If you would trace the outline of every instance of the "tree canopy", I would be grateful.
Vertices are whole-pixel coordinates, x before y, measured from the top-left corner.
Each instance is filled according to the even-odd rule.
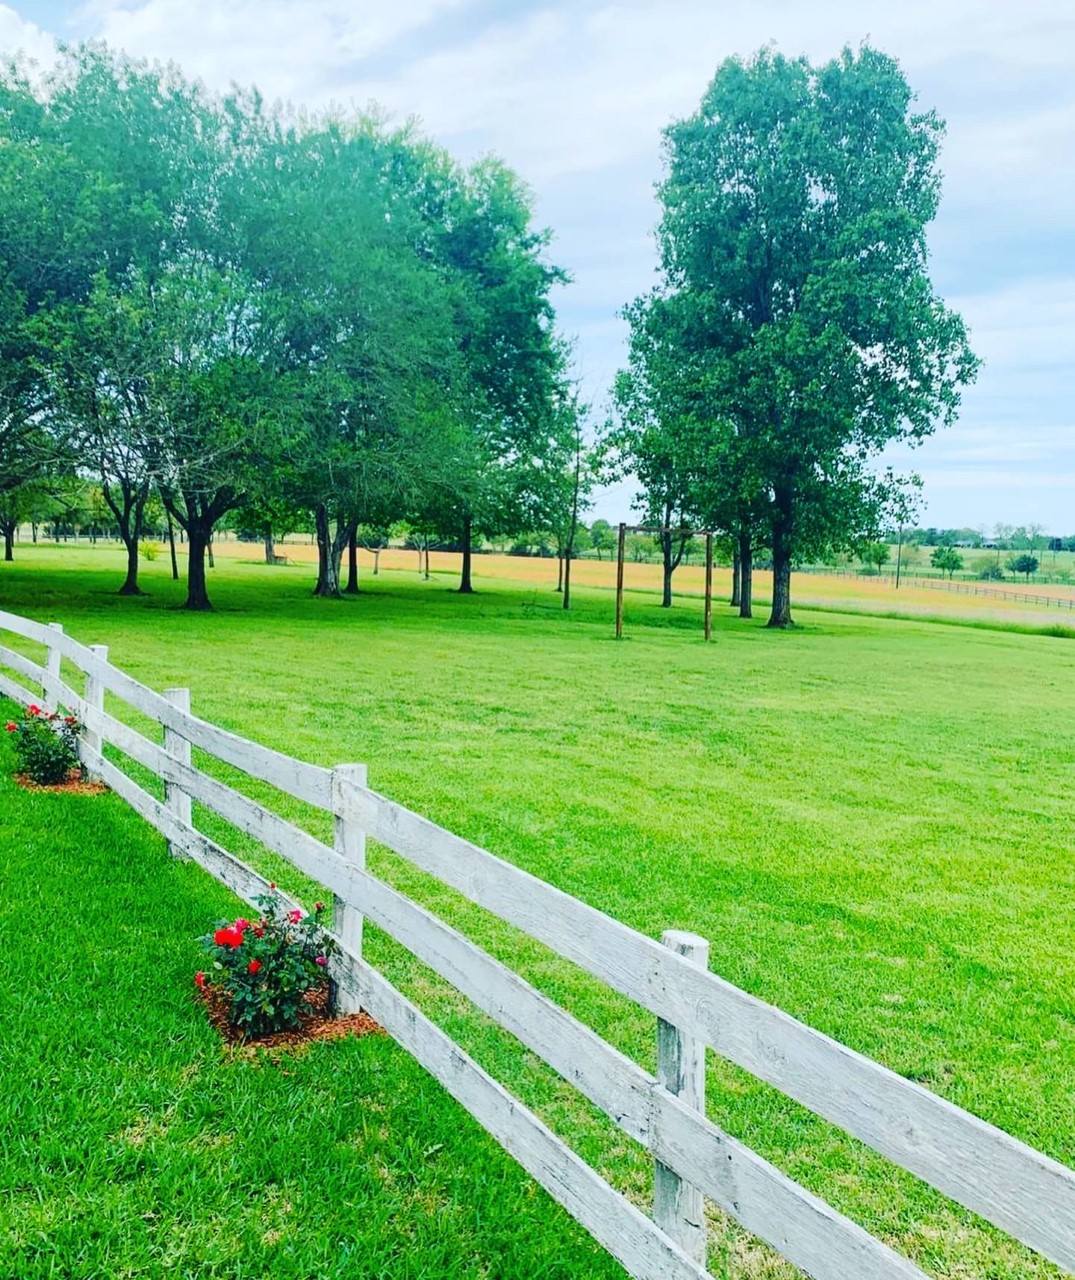
[[[418,517],[444,530],[528,528],[544,499],[543,459],[572,450],[566,346],[556,334],[549,290],[564,274],[545,259],[549,236],[533,226],[531,195],[517,176],[494,158],[464,168],[409,127],[393,128],[372,114],[270,110],[253,90],[217,96],[178,73],[94,45],[65,50],[53,70],[34,80],[12,65],[0,81],[0,496],[34,482],[58,459],[67,471],[97,482],[128,549],[127,593],[137,591],[137,548],[149,494],[155,491],[189,540],[188,608],[209,608],[204,559],[215,525],[232,510],[304,510],[317,529],[321,554],[317,593],[338,595],[340,555],[360,526]]]
[[[662,212],[658,233],[660,285],[627,309],[631,330],[630,365],[621,379],[621,412],[644,404],[651,423],[638,437],[630,458],[641,468],[662,457],[675,457],[682,497],[700,521],[738,536],[759,527],[772,555],[775,578],[771,626],[790,625],[790,573],[794,560],[861,545],[876,535],[905,481],[876,469],[875,459],[893,441],[917,442],[954,418],[961,390],[978,368],[963,323],[938,297],[929,280],[926,228],[937,212],[940,190],[937,156],[943,128],[933,112],[915,112],[911,91],[895,60],[867,46],[818,67],[765,50],[748,62],[731,58],[719,68],[697,111],[664,131],[666,174],[658,189]]]

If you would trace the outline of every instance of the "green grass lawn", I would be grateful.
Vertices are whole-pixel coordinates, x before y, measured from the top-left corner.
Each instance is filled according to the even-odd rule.
[[[333,1277],[614,1277],[620,1271],[401,1049],[382,1036],[312,1046],[306,1055],[249,1061],[221,1049],[190,993],[201,950],[192,939],[234,906],[226,892],[190,864],[172,863],[162,841],[117,799],[26,794],[7,779],[12,755],[4,743],[0,747],[0,950],[5,958],[0,986],[0,1275],[13,1278],[222,1277],[324,1278]]]
[[[200,617],[173,609],[181,595],[156,563],[143,600],[120,600],[116,554],[20,550],[21,562],[0,568],[0,605],[109,645],[112,660],[153,686],[191,685],[195,710],[206,717],[306,760],[368,762],[372,786],[653,936],[669,926],[701,932],[712,944],[712,969],[1069,1164],[1075,1164],[1075,901],[1071,800],[1075,783],[1075,643],[1031,634],[819,613],[793,634],[772,633],[719,612],[714,644],[699,640],[700,603],[680,601],[670,613],[632,597],[627,601],[630,640],[610,639],[612,600],[582,592],[567,616],[552,595],[500,583],[459,598],[446,577],[423,583],[403,572],[366,579],[358,600],[327,603],[309,598],[308,571],[223,563],[210,583],[217,613]],[[378,1106],[379,1142],[399,1141],[400,1177],[422,1177],[420,1138],[408,1147],[410,1110],[457,1134],[436,1156],[451,1236],[427,1272],[397,1222],[386,1249],[405,1259],[348,1274],[479,1274],[475,1257],[492,1253],[507,1217],[490,1216],[495,1178],[508,1178],[512,1197],[529,1187],[389,1043],[321,1046],[292,1075],[221,1061],[188,1000],[192,939],[222,910],[223,894],[190,868],[160,865],[159,842],[115,801],[1,795],[40,816],[32,838],[12,836],[5,816],[5,899],[32,895],[9,919],[5,953],[21,967],[12,1006],[42,1072],[76,1073],[33,1101],[13,1102],[16,1240],[36,1240],[38,1269],[16,1274],[120,1274],[172,1263],[181,1275],[331,1275],[332,1249],[354,1235],[355,1204],[375,1216],[354,1102]],[[776,1093],[710,1056],[710,1115],[799,1180],[940,1276],[1015,1279],[1059,1274]],[[648,1165],[607,1124],[462,1000],[372,929],[368,953],[394,980],[640,1204],[650,1194]],[[537,946],[372,848],[371,866],[450,918],[645,1064],[653,1065],[653,1020]],[[517,1270],[605,1274],[578,1233],[536,1195]],[[248,1201],[260,1177],[308,1188],[301,1198],[313,1224],[308,1254],[298,1232],[240,1263],[245,1245],[274,1230]],[[291,1135],[313,1142],[302,1107],[288,1098],[309,1097],[312,1126],[366,1191],[351,1194],[351,1229],[334,1212],[347,1178],[333,1167],[323,1204],[295,1169]],[[793,1273],[717,1221],[710,1263],[715,1274],[775,1277]],[[102,890],[69,887],[70,865],[92,834],[109,870]],[[135,1125],[158,1137],[168,1156],[146,1166],[148,1141],[115,1173],[117,1135]],[[74,1056],[63,1046],[102,1034],[99,1042],[150,1055],[132,1074],[119,1048]],[[92,804],[93,824],[50,830],[55,806]],[[80,916],[99,912],[104,934],[123,941],[106,965]],[[49,1215],[63,1218],[61,1184],[72,1178],[85,1189],[62,1231]],[[78,1239],[96,1238],[98,1271],[80,1270]],[[282,800],[277,807],[325,834],[316,816]],[[298,891],[313,892],[264,856],[260,863]],[[107,862],[109,843],[126,842],[133,852]],[[25,1063],[4,1063],[29,1090]],[[56,1001],[47,1034],[39,1001]]]

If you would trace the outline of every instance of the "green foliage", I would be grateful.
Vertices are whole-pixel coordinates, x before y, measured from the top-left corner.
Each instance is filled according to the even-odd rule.
[[[18,771],[27,775],[32,782],[41,785],[54,785],[64,782],[79,764],[77,744],[82,727],[77,718],[63,710],[48,712],[32,703],[17,720],[6,722],[6,729],[13,742]]]
[[[904,481],[876,473],[870,461],[893,440],[916,442],[955,417],[961,388],[977,369],[961,319],[938,299],[928,278],[925,228],[936,214],[940,191],[936,161],[942,126],[933,114],[913,111],[911,91],[894,60],[866,46],[819,67],[766,50],[747,62],[732,58],[720,66],[696,113],[665,130],[667,173],[660,189],[661,285],[629,307],[632,363],[617,385],[617,397],[645,452],[703,514],[703,520],[731,532],[764,524],[777,576],[771,625],[790,625],[790,565],[874,537],[887,519],[900,524]],[[695,477],[689,491],[680,478],[685,472]]]
[[[882,567],[891,560],[891,552],[887,542],[875,541],[868,544],[863,550],[861,556],[863,563],[879,572]]]
[[[1031,575],[1037,572],[1039,565],[1038,557],[1027,553],[1009,559],[1008,566],[1012,572],[1024,574],[1028,582]]]
[[[555,333],[549,292],[565,275],[544,260],[549,235],[532,227],[532,196],[514,173],[492,158],[463,168],[408,127],[394,130],[372,115],[269,109],[254,90],[218,96],[177,73],[95,45],[61,50],[55,65],[33,82],[10,67],[0,81],[0,326],[0,497],[62,460],[70,474],[98,476],[99,494],[131,553],[124,593],[137,593],[138,550],[153,489],[188,537],[188,608],[208,609],[204,556],[214,528],[235,509],[269,527],[313,517],[320,531],[319,594],[337,594],[340,556],[358,523],[381,526],[403,517],[458,538],[464,516],[479,533],[532,527],[547,517],[547,482],[572,442],[565,346]]]
[[[962,569],[964,562],[962,555],[952,547],[937,546],[931,554],[930,562],[933,567],[947,573],[951,580],[954,572]]]
[[[980,580],[985,581],[1003,581],[1005,577],[1004,570],[994,557],[982,557],[976,562],[974,567]]]
[[[210,972],[198,972],[195,980],[200,987],[219,987],[229,999],[229,1020],[248,1037],[298,1028],[308,992],[326,981],[328,958],[335,949],[335,940],[321,929],[325,905],[318,902],[312,915],[305,915],[297,908],[285,911],[280,894],[275,892],[256,898],[262,916],[253,922],[240,917],[233,922],[220,921],[215,931],[201,940],[212,962]]]
[[[616,546],[617,534],[608,521],[603,519],[595,519],[591,524],[589,529],[591,546],[600,561],[605,550],[614,555]]]

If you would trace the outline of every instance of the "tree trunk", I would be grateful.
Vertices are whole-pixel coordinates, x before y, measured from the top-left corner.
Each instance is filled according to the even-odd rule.
[[[741,567],[738,540],[733,549],[732,582],[732,591],[729,603],[731,607],[739,606],[741,602]]]
[[[127,557],[127,567],[125,580],[118,593],[123,596],[138,596],[144,594],[138,584],[138,572],[139,568],[138,555],[138,544],[137,540],[126,535],[121,528],[121,537],[126,549]]]
[[[789,628],[794,625],[790,610],[791,555],[791,496],[785,491],[778,491],[776,496],[779,515],[772,528],[773,578],[772,612],[767,624],[769,628]]]
[[[359,582],[357,548],[357,528],[351,531],[347,540],[348,562],[348,577],[345,589],[346,594],[359,594]]]
[[[13,548],[14,544],[14,534],[15,530],[13,524],[5,524],[3,527],[4,545],[4,562],[14,562]]]
[[[562,606],[564,610],[569,610],[570,606],[570,596],[571,566],[573,547],[569,547],[564,560],[563,577],[563,597]]]
[[[211,611],[212,607],[207,594],[206,577],[206,554],[211,534],[211,529],[206,529],[193,517],[188,517],[190,523],[187,531],[188,539],[188,557],[187,598],[183,608],[193,611]]]
[[[210,532],[206,542],[206,546],[208,558],[208,567],[211,569],[215,569],[215,561],[213,547],[212,533]]]
[[[463,552],[462,571],[459,592],[466,594],[473,593],[472,578],[472,517],[468,514],[463,521]],[[428,551],[427,553],[427,570],[428,568]]]
[[[275,563],[276,555],[273,531],[271,525],[266,525],[264,531],[264,555],[266,564],[271,565]]]
[[[179,580],[179,573],[177,559],[174,527],[170,511],[167,516],[167,528],[170,552],[171,568],[173,582]]]
[[[672,535],[669,530],[660,535],[662,554],[663,581],[661,607],[669,609],[672,605],[672,578],[675,566],[673,562],[672,547]]]
[[[33,545],[36,545],[38,541],[38,535],[39,527],[37,523],[31,522],[32,541]]]
[[[324,504],[318,504],[315,513],[315,523],[318,552],[318,577],[313,594],[317,597],[336,599],[341,598],[339,582],[339,561],[334,552],[334,541],[331,536],[330,523],[327,509]]]
[[[424,571],[424,580],[429,582],[430,578],[429,549],[428,540],[427,538],[424,548],[424,556],[425,560]]]
[[[374,559],[373,576],[377,576],[379,572],[379,561],[380,549],[376,547],[373,551]]]
[[[556,590],[558,593],[563,591],[564,587],[564,559],[562,553],[558,553],[557,558],[558,574]]]
[[[752,585],[753,555],[752,538],[750,532],[741,532],[739,536],[739,544],[738,557],[740,565],[740,588],[739,617],[748,619],[752,617]]]

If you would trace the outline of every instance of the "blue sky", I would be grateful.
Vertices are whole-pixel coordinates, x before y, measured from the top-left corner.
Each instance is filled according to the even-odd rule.
[[[393,0],[39,0],[0,2],[0,49],[21,47],[46,60],[55,41],[99,37],[142,57],[173,60],[214,86],[255,82],[267,97],[308,104],[377,102],[398,118],[418,116],[425,130],[463,159],[495,151],[531,182],[540,221],[555,231],[554,256],[575,278],[556,298],[562,329],[576,339],[578,372],[598,413],[624,350],[619,307],[652,284],[660,128],[694,108],[719,61],[732,54],[749,55],[765,43],[821,61],[864,39],[898,57],[923,107],[936,108],[949,125],[942,160],[946,194],[931,236],[933,278],[942,294],[965,315],[984,366],[976,386],[966,392],[959,424],[893,461],[923,475],[925,522],[941,525],[1039,522],[1055,532],[1075,533],[1075,8],[1070,0],[910,0],[881,5],[854,0],[546,0]],[[629,514],[630,487],[619,486],[600,495],[595,512],[612,519]]]

